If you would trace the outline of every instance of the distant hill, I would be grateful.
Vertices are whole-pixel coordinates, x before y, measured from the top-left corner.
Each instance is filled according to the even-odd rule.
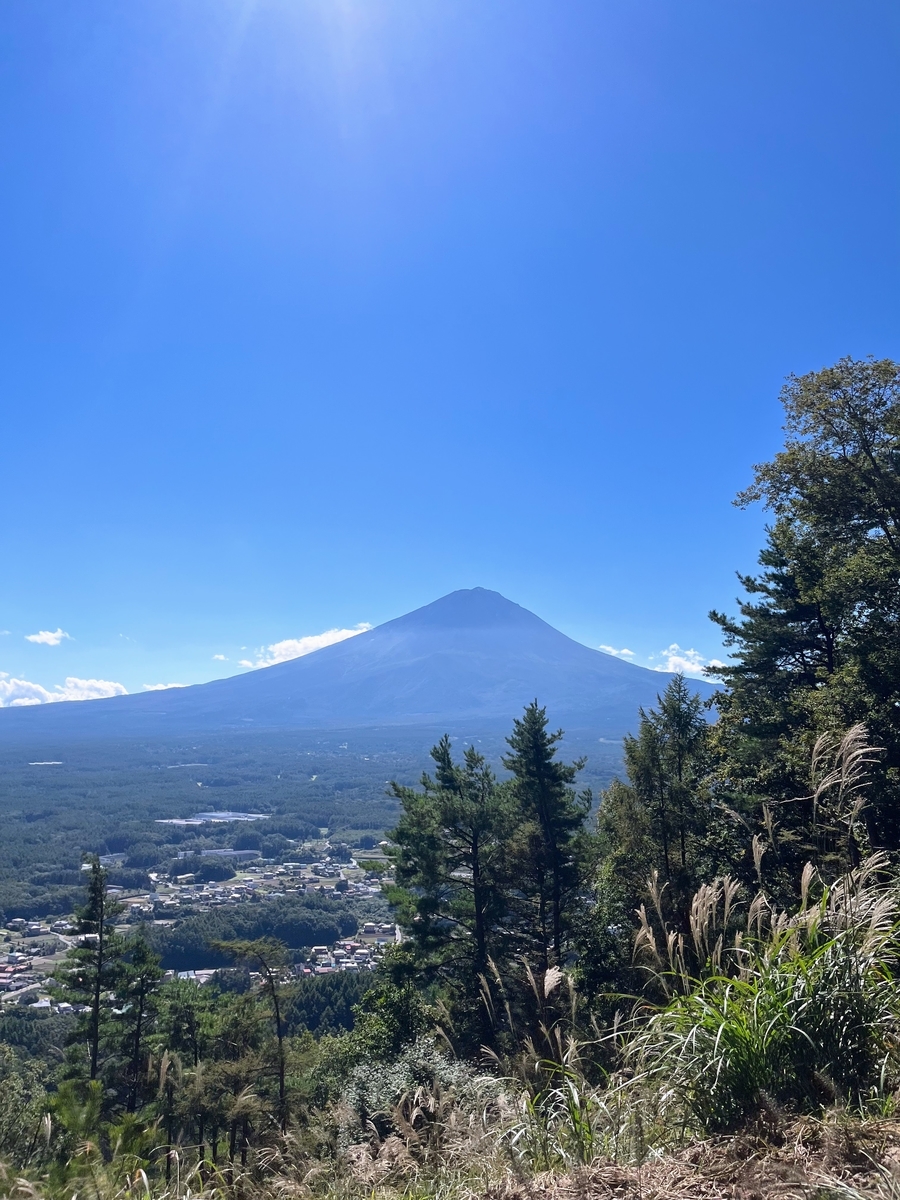
[[[615,739],[636,726],[638,707],[652,705],[670,677],[579,644],[498,592],[479,588],[458,591],[376,628],[303,657],[222,680],[185,688],[102,699],[0,710],[0,739],[34,735],[64,737],[172,736],[194,731],[335,729],[396,726],[507,728],[526,703],[535,698],[548,708],[553,723]],[[691,681],[704,698],[714,690],[707,682]]]

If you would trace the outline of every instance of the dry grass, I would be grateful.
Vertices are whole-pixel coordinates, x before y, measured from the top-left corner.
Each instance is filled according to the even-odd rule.
[[[694,1142],[679,1151],[650,1157],[641,1164],[624,1165],[601,1161],[563,1175],[547,1173],[523,1181],[510,1175],[484,1193],[484,1200],[655,1200],[870,1200],[900,1200],[900,1124],[899,1120],[856,1122],[836,1117],[825,1121],[801,1120],[788,1127],[777,1145],[767,1137],[750,1134]]]
[[[900,1119],[857,1119],[835,1108],[822,1119],[805,1118],[786,1121],[775,1113],[768,1124],[735,1135],[692,1140],[678,1149],[646,1152],[642,1162],[615,1162],[601,1156],[581,1167],[535,1173],[496,1136],[453,1137],[442,1154],[424,1156],[418,1137],[391,1136],[351,1146],[330,1166],[314,1161],[289,1133],[283,1144],[257,1156],[246,1173],[206,1175],[193,1170],[173,1173],[171,1186],[150,1182],[141,1170],[131,1178],[116,1178],[100,1169],[65,1189],[65,1200],[241,1200],[771,1200],[900,1200]],[[56,1200],[63,1192],[0,1170],[0,1196],[16,1200]]]

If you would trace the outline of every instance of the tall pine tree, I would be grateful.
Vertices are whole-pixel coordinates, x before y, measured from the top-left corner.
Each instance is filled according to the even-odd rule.
[[[584,764],[583,759],[568,765],[557,760],[557,749],[563,731],[549,732],[546,711],[536,700],[527,706],[521,719],[515,719],[512,733],[507,740],[510,751],[503,759],[503,765],[512,775],[511,787],[520,823],[514,839],[511,860],[515,890],[519,900],[519,932],[521,951],[543,971],[565,961],[579,900],[588,845],[585,823],[591,807],[591,792],[576,793],[572,786]]]
[[[508,951],[507,921],[508,899],[504,884],[507,864],[506,845],[513,825],[509,790],[500,786],[485,759],[470,746],[461,765],[453,761],[450,738],[446,736],[430,751],[436,767],[435,776],[423,775],[420,790],[392,784],[394,794],[403,805],[403,814],[391,835],[397,883],[391,895],[400,921],[416,949],[417,959],[424,976],[447,986],[457,1032],[463,1042],[470,1037],[482,1042],[488,1039],[487,1016],[479,997],[490,966],[500,967]]]
[[[107,875],[96,857],[91,861],[87,884],[87,902],[76,911],[76,926],[75,943],[56,975],[55,993],[59,998],[85,1009],[69,1042],[75,1048],[84,1047],[87,1059],[75,1058],[75,1067],[78,1074],[85,1074],[92,1081],[99,1077],[101,1066],[101,1049],[105,1025],[110,1016],[115,990],[120,978],[124,941],[115,931],[114,922],[123,907],[108,896]]]

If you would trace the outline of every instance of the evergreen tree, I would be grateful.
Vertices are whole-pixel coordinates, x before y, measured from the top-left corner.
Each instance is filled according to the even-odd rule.
[[[232,956],[237,960],[256,967],[260,973],[262,994],[271,1006],[277,1052],[276,1063],[278,1086],[278,1114],[282,1132],[286,1129],[287,1119],[285,1033],[283,1016],[284,1000],[282,993],[284,969],[287,963],[287,947],[281,942],[271,937],[252,940],[239,940],[217,943],[214,947]]]
[[[213,1038],[217,993],[214,986],[200,987],[192,980],[175,978],[160,987],[157,1009],[158,1014],[153,1036],[157,1051],[169,1050],[177,1054],[187,1067],[197,1067],[208,1055]]]
[[[122,1055],[125,1065],[124,1076],[127,1094],[126,1109],[133,1114],[139,1106],[142,1085],[147,1076],[148,1040],[152,1034],[157,1008],[157,990],[163,975],[158,956],[154,954],[142,937],[137,937],[125,945],[116,986],[118,1005],[117,1013],[121,1034]]]
[[[812,830],[813,814],[809,793],[808,763],[815,735],[866,723],[872,743],[886,748],[880,766],[874,769],[870,803],[864,815],[872,847],[900,848],[900,478],[900,366],[895,362],[845,359],[828,369],[789,379],[782,392],[787,434],[783,451],[757,468],[755,482],[737,500],[741,506],[760,500],[774,516],[758,577],[740,579],[748,594],[737,620],[716,612],[710,615],[723,630],[733,661],[714,672],[727,687],[719,702],[720,720],[716,735],[723,790],[753,825],[777,821],[776,848],[789,879],[797,863],[811,856],[825,868]]]
[[[513,824],[509,790],[499,786],[485,759],[469,746],[462,765],[453,762],[449,735],[430,751],[436,766],[435,776],[422,775],[421,791],[392,784],[393,793],[401,802],[404,811],[391,835],[397,882],[390,896],[399,920],[414,945],[419,969],[451,990],[447,998],[462,1041],[471,1035],[482,1042],[489,1037],[487,1014],[479,998],[491,965],[501,965],[507,950],[505,919],[509,902],[504,887],[507,840]]]
[[[682,675],[676,675],[658,698],[657,708],[640,711],[638,734],[626,736],[624,745],[628,784],[616,780],[601,798],[598,825],[602,861],[611,863],[632,909],[647,897],[647,882],[655,869],[673,912],[681,913],[697,885],[722,870],[730,869],[745,852],[734,836],[734,823],[715,801],[711,791],[710,733],[699,696],[691,690]]]
[[[503,765],[512,773],[511,790],[518,812],[519,825],[512,842],[510,862],[518,904],[520,950],[544,972],[549,966],[562,964],[567,956],[573,923],[578,910],[589,843],[584,826],[593,801],[589,790],[578,795],[571,786],[584,764],[582,759],[572,765],[559,762],[555,756],[563,731],[549,732],[546,711],[535,701],[527,706],[521,719],[515,719],[512,733],[506,741],[511,750],[503,759]]]
[[[689,861],[689,842],[697,837],[700,794],[708,768],[708,727],[702,712],[702,702],[698,694],[691,691],[681,674],[677,674],[658,698],[658,707],[649,711],[640,708],[638,736],[627,735],[624,741],[625,762],[631,784],[649,817],[651,834],[659,849],[659,865],[666,882],[684,892],[693,882]]]
[[[124,941],[115,931],[114,921],[123,908],[108,896],[107,875],[96,857],[91,862],[87,882],[87,902],[76,911],[75,943],[55,977],[54,993],[58,998],[86,1009],[69,1041],[73,1047],[85,1046],[87,1053],[87,1063],[76,1061],[76,1071],[83,1073],[85,1065],[88,1079],[92,1081],[99,1077],[101,1066],[101,1047],[120,978]]]

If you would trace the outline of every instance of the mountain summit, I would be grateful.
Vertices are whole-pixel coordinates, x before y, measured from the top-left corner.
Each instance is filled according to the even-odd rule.
[[[476,588],[456,592],[371,630],[302,657],[226,679],[185,688],[89,701],[0,710],[0,732],[124,735],[234,729],[338,729],[363,726],[418,725],[436,727],[508,725],[534,697],[547,706],[553,722],[614,737],[636,727],[639,706],[652,705],[670,677],[623,661],[574,641],[532,613],[494,591]],[[712,685],[696,681],[697,691],[709,696]]]

